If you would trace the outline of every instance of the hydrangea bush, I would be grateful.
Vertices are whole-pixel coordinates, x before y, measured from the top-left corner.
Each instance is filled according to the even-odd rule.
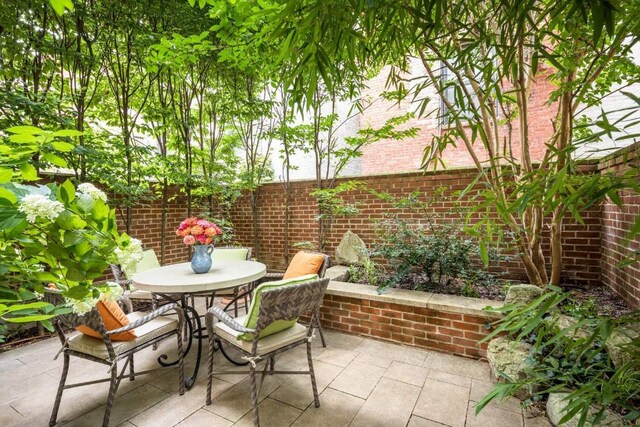
[[[54,145],[62,137],[75,136],[65,132],[60,135],[25,126],[8,130],[12,135],[2,141],[2,145],[11,149],[13,153],[21,152],[20,157],[3,156],[0,165],[0,263],[0,319],[6,323],[42,322],[46,328],[51,328],[50,319],[56,315],[72,311],[82,315],[91,310],[99,300],[116,300],[122,293],[121,287],[114,283],[97,283],[112,262],[131,268],[142,258],[141,242],[117,231],[115,210],[109,207],[106,194],[91,183],[81,183],[77,187],[70,181],[41,185],[27,183],[40,179],[29,167],[34,154],[46,149],[67,148],[67,142]],[[47,285],[61,291],[65,304],[57,307],[41,299]],[[16,150],[16,145],[20,145],[22,151]],[[0,329],[0,342],[4,334]]]

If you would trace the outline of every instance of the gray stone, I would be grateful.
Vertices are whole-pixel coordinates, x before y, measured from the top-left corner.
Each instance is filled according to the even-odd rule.
[[[556,326],[562,330],[570,328],[573,328],[571,332],[567,335],[574,339],[580,339],[589,337],[591,335],[589,331],[583,327],[575,328],[576,323],[578,323],[578,320],[571,316],[555,313],[551,320]]]
[[[367,249],[361,238],[349,230],[344,234],[340,243],[336,249],[335,254],[337,263],[341,265],[361,265],[369,259]]]
[[[640,339],[640,325],[628,325],[619,327],[614,330],[606,341],[605,346],[610,357],[615,367],[619,367],[625,363],[631,360],[631,356],[629,350],[626,348],[632,341]]]
[[[565,414],[564,409],[570,401],[564,400],[569,393],[563,392],[549,394],[546,408],[547,410],[547,415],[554,426],[558,426],[560,421]],[[624,420],[618,415],[608,410],[605,410],[604,417],[597,425],[600,426],[620,426],[624,425]],[[576,415],[560,426],[564,427],[577,427],[580,418],[580,414],[576,414]],[[588,410],[591,416],[595,415],[599,410],[593,406]],[[592,425],[591,423],[587,422],[587,425]]]
[[[350,275],[349,271],[349,267],[341,265],[336,265],[328,268],[324,276],[327,277],[331,280],[341,282],[348,282]]]
[[[526,304],[532,301],[538,297],[543,294],[543,289],[537,286],[528,284],[522,284],[518,285],[511,285],[507,291],[504,303],[506,305],[522,303],[520,304]]]
[[[499,337],[494,339],[489,343],[487,351],[487,357],[493,378],[500,379],[507,377],[515,381],[526,378],[526,366],[525,361],[529,355],[530,345],[522,342],[518,342],[510,340],[506,337]]]

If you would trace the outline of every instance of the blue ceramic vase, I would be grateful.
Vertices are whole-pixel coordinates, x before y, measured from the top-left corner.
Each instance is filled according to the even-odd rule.
[[[211,269],[212,263],[211,254],[214,250],[214,246],[210,244],[211,245],[194,245],[194,253],[191,260],[191,265],[192,269],[195,273],[200,274],[207,273]]]

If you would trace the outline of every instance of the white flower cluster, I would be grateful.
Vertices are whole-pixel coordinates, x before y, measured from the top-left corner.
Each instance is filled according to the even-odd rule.
[[[66,299],[66,302],[70,304],[73,312],[79,315],[83,315],[91,311],[95,307],[99,300],[94,298],[86,298],[82,300]]]
[[[25,213],[27,217],[27,221],[34,224],[38,218],[45,218],[51,221],[55,220],[62,211],[64,211],[64,205],[58,201],[52,200],[41,194],[29,194],[24,197],[21,202],[18,210]]]
[[[112,282],[105,283],[108,285],[107,289],[101,292],[100,296],[100,300],[113,302],[117,301],[123,295],[123,290],[121,286],[116,283]]]
[[[77,186],[77,191],[81,193],[89,195],[93,200],[101,200],[106,203],[107,197],[105,193],[101,190],[97,188],[91,183],[83,183]]]
[[[125,273],[128,272],[130,273],[134,271],[137,265],[143,258],[143,253],[141,241],[137,239],[132,238],[128,246],[123,249],[119,248],[116,248],[115,253],[117,260],[117,262],[121,267]]]

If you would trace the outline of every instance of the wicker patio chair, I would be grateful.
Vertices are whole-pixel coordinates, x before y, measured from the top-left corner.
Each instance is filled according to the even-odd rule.
[[[127,297],[132,300],[140,300],[151,301],[154,310],[157,305],[157,300],[151,292],[145,291],[138,289],[132,289],[132,285],[133,283],[129,276],[133,274],[133,272],[126,272],[122,270],[121,266],[111,263],[110,268],[114,277],[114,281],[120,285],[124,290]],[[161,266],[154,250],[152,249],[148,249],[143,252],[143,257],[135,272],[137,272],[159,267]]]
[[[110,381],[110,386],[102,426],[107,427],[115,395],[122,378],[128,377],[131,382],[137,376],[155,371],[155,369],[139,372],[134,372],[134,353],[172,336],[177,337],[178,357],[178,378],[180,396],[185,392],[182,338],[182,330],[184,319],[183,310],[175,303],[167,304],[149,313],[133,312],[129,298],[122,297],[119,301],[131,323],[120,328],[107,331],[97,308],[81,316],[73,313],[61,315],[54,318],[52,323],[63,346],[56,357],[62,352],[64,359],[64,364],[49,424],[51,426],[56,425],[58,412],[64,389]],[[110,378],[106,378],[66,385],[70,361],[70,355],[109,366]],[[80,325],[84,325],[98,332],[103,339],[96,338],[79,333],[67,337],[64,332],[65,329],[75,328]],[[112,341],[110,336],[128,331],[135,331],[137,338],[129,341]],[[46,301],[60,305],[63,301],[60,291],[46,290]],[[171,311],[176,312],[177,320],[163,315]],[[125,360],[119,373],[118,362]]]
[[[324,278],[325,275],[328,268],[331,267],[331,260],[329,256],[323,253],[313,251],[309,251],[305,250],[305,253],[320,255],[324,257],[324,261],[321,266],[317,273],[320,278]],[[259,284],[271,281],[275,281],[283,279],[285,272],[267,272],[267,274],[260,279]],[[319,332],[323,348],[327,346],[319,318],[319,317],[312,321],[315,322],[313,325]]]
[[[291,321],[308,312],[312,312],[312,319],[317,318],[329,280],[325,278],[262,291],[258,311],[255,329],[247,328],[238,321],[232,318],[223,310],[215,306],[208,310],[205,319],[209,337],[208,360],[208,376],[206,404],[210,406],[213,375],[228,374],[238,374],[235,370],[213,372],[213,358],[216,340],[221,340],[235,347],[249,363],[251,387],[251,394],[254,426],[259,426],[258,399],[259,390],[266,374],[306,374],[310,375],[315,407],[320,406],[311,354],[311,343],[313,336],[313,321],[306,327],[296,322],[293,326],[280,332],[261,338],[259,333],[276,321]],[[306,344],[308,367],[308,371],[283,371],[275,370],[275,356],[302,344]],[[266,362],[258,385],[256,379],[256,368],[259,361]],[[252,337],[251,342],[237,338],[245,333]],[[221,321],[214,324],[214,317]]]

